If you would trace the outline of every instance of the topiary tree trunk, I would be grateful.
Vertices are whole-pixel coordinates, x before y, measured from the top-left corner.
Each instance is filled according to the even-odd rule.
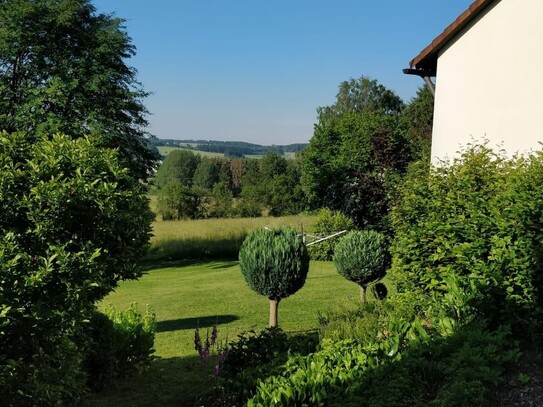
[[[366,291],[366,286],[360,285],[360,298],[363,303],[367,302]]]
[[[278,325],[278,307],[280,300],[280,299],[275,300],[270,298],[269,300],[270,302],[269,323],[269,327],[277,327]]]

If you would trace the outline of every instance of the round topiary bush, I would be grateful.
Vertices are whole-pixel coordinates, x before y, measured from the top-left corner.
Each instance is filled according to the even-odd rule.
[[[347,279],[356,283],[361,287],[361,298],[364,303],[366,300],[366,287],[371,283],[380,280],[385,274],[390,262],[390,256],[388,250],[388,245],[386,239],[382,234],[372,230],[366,230],[362,231],[352,231],[340,240],[336,246],[333,261],[338,273]]]
[[[309,268],[309,258],[306,247],[301,238],[293,228],[280,228],[278,229],[259,229],[250,234],[245,240],[240,248],[239,257],[240,267],[245,280],[251,289],[262,295],[266,296],[270,301],[270,315],[269,324],[271,328],[277,326],[278,317],[277,311],[280,300],[293,294],[303,287]]]

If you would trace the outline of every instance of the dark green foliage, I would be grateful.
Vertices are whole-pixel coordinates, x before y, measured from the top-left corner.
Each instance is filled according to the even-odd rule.
[[[89,347],[84,363],[84,367],[87,374],[89,387],[95,390],[99,390],[111,385],[115,379],[126,377],[148,366],[152,359],[156,322],[155,316],[147,310],[145,314],[138,312],[136,304],[132,304],[126,311],[116,311],[111,306],[105,309],[104,313],[95,312],[90,319],[89,340]]]
[[[196,191],[187,186],[175,181],[171,181],[163,186],[159,192],[158,203],[158,213],[162,216],[163,220],[168,220],[183,219],[187,218],[192,219],[196,219],[202,217],[201,195]]]
[[[370,230],[362,231],[350,231],[346,236],[342,237],[336,246],[333,261],[338,273],[347,279],[356,283],[364,289],[367,285],[380,279],[384,276],[390,263],[390,256],[388,250],[388,244],[386,238],[381,233]]]
[[[211,190],[216,183],[220,182],[223,177],[221,170],[223,163],[227,161],[224,160],[213,158],[202,157],[196,168],[194,172],[193,181],[193,185],[204,189]],[[229,178],[225,181],[229,182],[230,177],[226,177]]]
[[[368,372],[349,388],[347,395],[335,395],[329,405],[336,406],[370,406],[374,407],[426,405],[439,406],[488,406],[499,405],[495,397],[497,387],[503,383],[505,378],[504,372],[507,366],[515,363],[519,355],[518,345],[512,339],[507,329],[501,329],[495,332],[490,332],[478,323],[464,327],[454,336],[434,340],[424,346],[412,348],[403,353],[400,360]]]
[[[394,212],[393,221],[396,237],[392,249],[394,260],[392,273],[400,283],[402,292],[422,293],[420,295],[443,297],[452,290],[450,282],[454,280],[461,289],[473,291],[474,295],[469,304],[462,304],[462,308],[470,307],[471,311],[498,323],[511,323],[515,326],[533,326],[539,318],[541,303],[541,243],[543,239],[543,220],[540,209],[543,205],[543,154],[539,152],[526,159],[507,160],[483,146],[472,146],[463,153],[462,158],[447,166],[435,169],[429,174],[425,168],[415,169],[406,183],[400,204]]]
[[[242,245],[239,254],[240,267],[245,280],[251,289],[270,299],[278,301],[295,293],[304,285],[309,266],[309,259],[306,248],[301,238],[293,228],[279,228],[271,230],[260,229],[253,232],[248,236]]]
[[[142,274],[137,262],[145,253],[150,233],[151,214],[143,186],[121,167],[116,151],[96,148],[93,139],[81,138],[74,141],[65,136],[38,137],[31,143],[23,133],[11,135],[0,133],[0,379],[2,399],[9,404],[58,404],[79,398],[84,388],[81,370],[81,353],[86,339],[81,334],[82,325],[94,308],[94,304],[117,286],[119,280],[137,278]]]
[[[175,182],[185,186],[191,186],[194,178],[195,172],[201,160],[199,156],[188,150],[174,150],[167,155],[157,172],[156,177],[157,187],[162,188],[171,182]]]
[[[288,160],[274,152],[266,154],[261,160],[246,161],[245,173],[242,182],[243,186],[241,194],[242,201],[240,205],[240,212],[250,215],[259,212],[266,208],[271,216],[278,216],[296,214],[304,210],[306,199],[300,184],[301,171],[298,160]]]
[[[233,195],[231,191],[226,187],[224,183],[218,181],[213,187],[211,193],[209,197],[211,201],[209,206],[207,210],[207,216],[214,218],[220,218],[231,217],[233,210],[232,206],[233,204]]]
[[[398,118],[371,112],[364,113],[346,113],[329,123],[317,125],[309,146],[302,154],[302,185],[312,207],[316,208],[325,207],[342,212],[351,218],[358,227],[364,228],[369,226],[383,230],[387,230],[388,224],[386,217],[397,186],[411,159],[410,146],[403,133],[398,128]]]
[[[222,406],[243,405],[245,401],[254,395],[258,381],[264,379],[270,375],[279,373],[281,367],[291,355],[306,355],[316,350],[318,339],[316,333],[294,334],[287,334],[279,328],[268,328],[258,333],[252,331],[239,335],[236,341],[231,342],[226,345],[227,353],[221,368],[217,384],[205,397],[206,401],[204,405],[209,406]]]
[[[354,228],[352,220],[340,212],[324,208],[317,213],[317,217],[310,232],[318,236],[324,237],[343,230],[350,230]],[[332,261],[335,247],[341,237],[342,236],[338,236],[313,245],[308,247],[308,252],[312,260]]]
[[[67,134],[74,138],[91,134],[100,138],[101,145],[118,149],[123,165],[130,168],[132,177],[146,179],[156,159],[144,138],[147,112],[142,100],[148,95],[138,82],[135,69],[124,62],[135,54],[135,49],[125,29],[123,20],[112,15],[98,14],[89,0],[19,0],[0,2],[0,113],[0,130],[23,132],[29,139],[58,132]]]
[[[431,141],[433,121],[434,101],[434,97],[430,92],[426,85],[418,90],[415,98],[413,98],[403,111],[400,123],[405,132],[407,138],[411,144],[414,160],[422,160],[429,161],[431,150]]]

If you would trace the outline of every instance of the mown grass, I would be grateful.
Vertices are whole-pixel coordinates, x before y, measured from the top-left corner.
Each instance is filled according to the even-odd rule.
[[[202,366],[196,356],[193,343],[194,331],[198,326],[203,333],[217,322],[220,339],[235,339],[241,332],[253,329],[257,331],[266,327],[268,320],[268,300],[250,290],[244,282],[237,261],[219,261],[203,262],[184,261],[155,264],[140,280],[123,282],[116,291],[107,297],[101,305],[111,304],[120,309],[126,308],[134,301],[142,307],[148,303],[157,316],[157,331],[155,346],[157,359],[144,376],[120,383],[118,389],[92,396],[85,405],[96,406],[131,405],[136,406],[159,405],[192,405],[198,394],[210,385],[209,370]],[[339,276],[330,262],[312,262],[306,283],[298,293],[282,301],[279,308],[279,322],[282,328],[288,331],[305,331],[317,328],[319,311],[358,301],[359,290],[357,285]]]
[[[265,227],[275,227],[285,225],[291,226],[301,230],[302,225],[305,230],[312,225],[315,220],[315,216],[309,215],[295,215],[295,216],[248,218],[216,219],[170,221],[157,220],[153,224],[153,236],[148,254],[147,261],[191,259],[234,259],[238,257],[239,247],[249,232],[255,229]],[[153,199],[150,205],[154,205]]]

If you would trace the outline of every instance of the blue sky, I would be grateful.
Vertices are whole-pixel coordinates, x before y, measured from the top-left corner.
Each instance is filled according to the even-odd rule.
[[[235,140],[267,144],[283,144],[306,142],[311,138],[316,117],[316,107],[333,103],[340,82],[363,75],[373,78],[394,91],[407,102],[411,99],[422,82],[421,78],[403,75],[401,70],[437,35],[471,4],[472,0],[391,0],[387,1],[343,0],[328,1],[316,0],[155,0],[94,0],[98,12],[113,13],[127,20],[126,27],[137,49],[137,56],[128,62],[139,71],[139,78],[146,90],[153,93],[145,103],[151,112],[149,131],[161,138]]]

